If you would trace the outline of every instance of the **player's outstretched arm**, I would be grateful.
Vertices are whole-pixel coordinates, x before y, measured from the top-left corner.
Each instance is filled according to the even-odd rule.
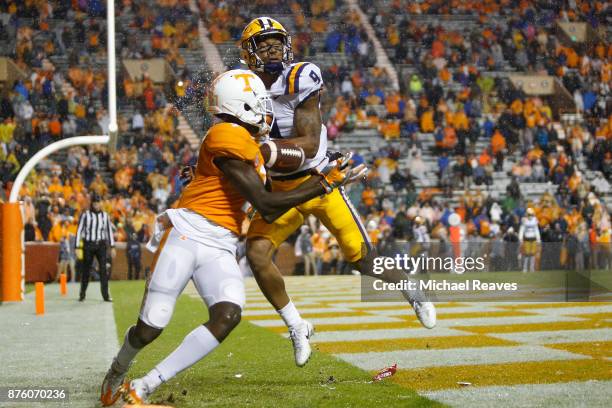
[[[319,97],[318,92],[309,97],[295,109],[294,122],[294,137],[291,138],[291,141],[303,149],[307,158],[314,158],[319,148],[322,121],[319,103]]]
[[[270,223],[292,208],[313,198],[326,194],[326,190],[322,184],[323,177],[319,176],[313,176],[306,181],[297,188],[293,190],[281,192],[271,192],[267,191],[259,176],[251,164],[242,161],[237,159],[227,158],[216,158],[214,161],[215,165],[220,169],[233,185],[255,208],[266,222]]]

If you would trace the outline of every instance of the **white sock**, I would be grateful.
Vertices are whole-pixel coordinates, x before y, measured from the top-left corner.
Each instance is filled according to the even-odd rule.
[[[150,395],[150,393],[151,393],[164,382],[167,381],[162,378],[162,377],[157,368],[153,368],[150,372],[145,375],[142,379],[145,383],[147,386]]]
[[[201,325],[186,336],[181,344],[167,357],[145,376],[143,380],[147,386],[151,394],[158,386],[172,378],[182,371],[188,368],[203,358],[218,346],[219,342],[205,326]]]
[[[134,348],[129,341],[129,333],[133,326],[131,326],[127,331],[124,338],[124,342],[116,357],[117,368],[122,369],[120,370],[125,371],[129,368],[130,364],[136,355],[141,349]]]
[[[281,309],[277,311],[285,323],[288,328],[291,329],[295,327],[301,323],[302,319],[298,311],[292,301],[290,300],[288,304]]]

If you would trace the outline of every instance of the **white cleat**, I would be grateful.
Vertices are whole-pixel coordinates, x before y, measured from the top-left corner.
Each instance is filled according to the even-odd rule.
[[[146,384],[142,379],[136,379],[128,383],[124,384],[123,391],[123,397],[124,401],[130,404],[135,405],[141,405],[145,404],[150,393]]]
[[[424,301],[412,301],[411,304],[413,308],[418,319],[425,328],[430,329],[434,328],[436,325],[436,310],[434,305],[432,302]]]
[[[121,396],[123,383],[126,375],[127,370],[121,370],[118,366],[115,358],[102,383],[100,400],[103,406],[112,406],[119,398]]]
[[[310,337],[314,334],[314,326],[309,322],[304,319],[299,326],[290,330],[290,338],[293,344],[295,360],[297,367],[303,367],[307,363],[311,355],[312,350],[309,341]]]

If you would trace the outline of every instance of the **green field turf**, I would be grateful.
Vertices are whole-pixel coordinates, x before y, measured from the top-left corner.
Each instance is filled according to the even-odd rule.
[[[442,406],[438,403],[419,396],[412,390],[387,382],[370,383],[370,374],[326,354],[315,352],[305,368],[295,367],[290,342],[275,333],[243,321],[220,347],[207,357],[166,384],[162,385],[151,398],[151,402],[179,407],[269,407],[273,406],[292,407],[383,407],[388,406],[419,407]],[[202,301],[183,295],[179,299],[171,322],[162,335],[139,354],[129,373],[129,378],[139,377],[145,374],[174,349],[191,330],[206,320],[207,312]],[[111,282],[114,304],[115,319],[120,344],[127,328],[135,322],[141,302],[144,286],[142,281],[130,282]]]

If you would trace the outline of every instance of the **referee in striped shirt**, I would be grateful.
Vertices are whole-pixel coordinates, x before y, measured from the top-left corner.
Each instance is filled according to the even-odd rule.
[[[113,233],[110,218],[107,213],[101,210],[100,196],[93,194],[91,200],[91,205],[90,209],[82,213],[79,221],[76,239],[77,247],[83,250],[83,258],[81,264],[81,285],[79,301],[84,301],[90,276],[90,272],[94,257],[98,260],[101,292],[104,301],[111,302],[108,290],[108,278],[106,265],[107,257],[107,247],[109,244],[112,249],[112,256],[115,256]]]

